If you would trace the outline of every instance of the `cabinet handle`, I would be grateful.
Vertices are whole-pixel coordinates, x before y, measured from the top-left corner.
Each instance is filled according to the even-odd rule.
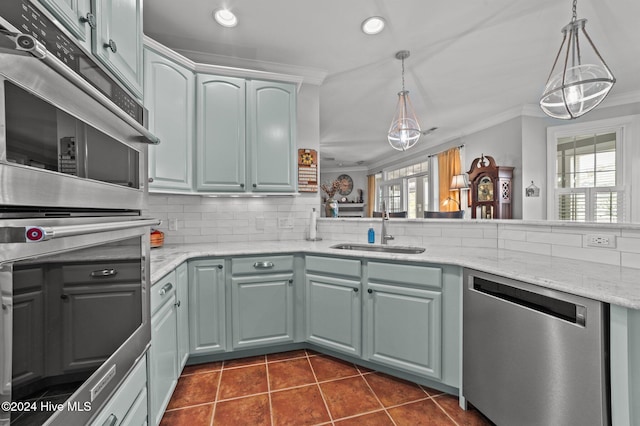
[[[103,426],[114,426],[117,424],[117,420],[118,420],[116,415],[112,413],[105,421],[102,425]]]
[[[240,185],[241,188],[244,188],[245,186],[244,182],[243,184],[242,182]]]
[[[63,300],[68,300],[69,298],[70,297],[66,294],[63,294],[59,297]]]
[[[359,291],[359,289],[357,288],[353,288],[353,291],[356,293],[360,292]]]
[[[372,289],[368,289],[367,291],[370,295],[371,293],[372,295],[373,291]]]
[[[95,16],[94,14],[89,12],[89,13],[85,14],[87,15],[79,18],[82,23],[86,23],[91,27],[89,28],[95,29],[96,27],[96,21]]]
[[[168,292],[173,288],[173,284],[171,283],[167,283],[160,289],[159,294],[161,296],[165,295]]]
[[[104,44],[104,48],[108,48],[114,53],[118,52],[117,51],[117,46],[116,42],[112,39],[109,39],[109,42]]]
[[[181,302],[179,299],[175,304],[174,302],[174,306],[179,307],[180,307],[181,303]]]
[[[148,180],[149,183],[153,183],[154,181],[155,180],[151,177],[149,177]]]
[[[257,184],[254,183],[252,186],[254,187],[252,188],[257,188]]]
[[[91,277],[96,278],[107,277],[114,276],[118,273],[116,269],[103,269],[101,270],[92,271],[90,274]]]
[[[223,269],[223,265],[217,265],[218,269]]]
[[[275,266],[273,262],[270,262],[264,261],[262,262],[255,262],[253,266],[257,269],[270,269],[274,267]]]
[[[289,279],[288,282],[289,284],[293,284],[293,279]]]

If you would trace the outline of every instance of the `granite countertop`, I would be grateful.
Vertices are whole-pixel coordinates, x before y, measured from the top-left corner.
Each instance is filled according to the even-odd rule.
[[[186,260],[194,258],[211,257],[226,257],[280,253],[294,253],[328,255],[396,261],[447,264],[470,268],[593,299],[629,308],[640,309],[640,271],[635,269],[583,261],[492,248],[468,249],[457,247],[428,247],[424,253],[416,254],[401,254],[333,249],[329,247],[340,242],[334,241],[309,242],[305,241],[272,241],[268,242],[223,243],[169,245],[151,250],[151,279],[154,283]]]

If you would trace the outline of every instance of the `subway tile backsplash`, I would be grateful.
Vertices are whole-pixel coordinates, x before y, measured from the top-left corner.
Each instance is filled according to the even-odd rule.
[[[493,248],[616,265],[640,269],[640,225],[619,226],[590,224],[584,226],[554,222],[537,222],[464,220],[454,223],[435,220],[398,220],[390,219],[387,224],[388,233],[395,237],[389,244],[429,247],[448,246],[471,248]],[[165,233],[165,244],[242,242],[255,241],[289,241],[305,239],[308,235],[308,226],[311,209],[315,207],[319,214],[319,199],[316,194],[302,194],[295,196],[252,198],[213,198],[197,196],[151,194],[149,198],[148,214],[164,221],[158,228]],[[329,241],[367,243],[367,229],[372,225],[376,235],[376,243],[380,242],[381,222],[379,218],[367,220],[359,219],[338,219],[318,218],[318,236]],[[602,235],[614,239],[614,247],[590,247],[587,238],[592,235]],[[176,230],[169,230],[170,218],[177,222]]]

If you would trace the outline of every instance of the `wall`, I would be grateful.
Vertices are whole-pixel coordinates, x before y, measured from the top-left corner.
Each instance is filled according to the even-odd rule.
[[[358,189],[363,190],[363,198],[366,203],[367,195],[367,170],[352,170],[346,169],[337,171],[333,170],[325,172],[323,170],[320,175],[321,178],[320,183],[332,183],[339,175],[345,174],[351,177],[353,181],[353,190],[350,194],[346,196],[349,202],[358,200]],[[321,200],[326,197],[326,193],[320,191]],[[340,197],[337,194],[336,197]]]

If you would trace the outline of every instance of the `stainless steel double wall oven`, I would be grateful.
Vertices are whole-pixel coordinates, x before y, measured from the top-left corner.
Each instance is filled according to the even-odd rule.
[[[2,306],[0,322],[0,424],[89,424],[150,344],[149,295],[149,227],[157,221],[141,216],[146,204],[147,144],[158,142],[144,127],[144,109],[62,31],[57,29],[50,16],[26,0],[3,1],[0,7],[0,283]]]

